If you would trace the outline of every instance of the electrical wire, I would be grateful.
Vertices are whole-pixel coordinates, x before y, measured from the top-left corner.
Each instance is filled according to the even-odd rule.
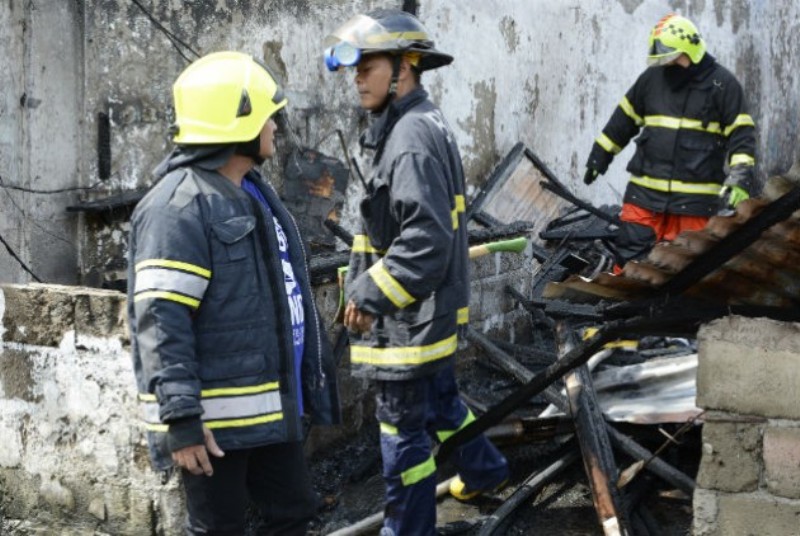
[[[187,56],[179,46],[180,45],[192,53],[197,58],[202,56],[188,44],[182,40],[176,35],[157,20],[153,14],[149,10],[143,6],[139,0],[131,0],[132,3],[138,7],[153,24],[156,28],[164,34],[178,53],[186,62],[191,63],[192,59]]]
[[[43,282],[24,262],[16,253],[6,241],[1,234],[0,237],[0,242],[7,250],[11,256],[13,258],[17,261],[24,271],[31,275],[34,280],[39,283]]]
[[[5,184],[1,175],[0,178],[0,188],[8,190],[14,190],[27,193],[40,194],[50,194],[63,193],[77,191],[86,191],[95,189],[103,183],[101,182],[96,183],[87,187],[73,187],[49,190],[34,189],[13,185]]]

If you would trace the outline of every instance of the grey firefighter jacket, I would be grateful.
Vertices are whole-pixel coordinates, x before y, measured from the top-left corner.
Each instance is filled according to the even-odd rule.
[[[202,442],[200,419],[212,430],[220,448],[233,450],[301,439],[303,433],[296,400],[301,396],[315,423],[331,424],[339,421],[338,392],[330,347],[313,300],[302,242],[297,227],[271,187],[254,171],[248,176],[259,188],[286,232],[295,276],[302,290],[305,325],[304,353],[301,370],[303,393],[297,392],[289,305],[285,297],[284,278],[273,222],[251,196],[218,173],[191,165],[172,170],[160,180],[138,205],[133,215],[129,249],[129,314],[135,374],[147,428],[152,461],[158,470],[171,466],[171,450]]]
[[[726,178],[725,165],[730,167],[730,181],[751,192],[754,179],[755,129],[753,119],[745,110],[745,102],[741,86],[732,74],[707,53],[699,63],[687,69],[679,66],[653,67],[646,69],[623,98],[595,143],[586,166],[604,173],[614,156],[622,150],[637,133],[635,154],[626,168],[632,175],[623,201],[657,212],[703,216],[713,215],[719,208],[718,195]]]
[[[430,374],[450,364],[457,347],[457,325],[467,323],[469,301],[468,254],[465,214],[464,179],[459,151],[449,127],[439,109],[430,102],[425,91],[419,88],[390,104],[361,138],[363,148],[374,151],[373,164],[366,194],[360,205],[364,234],[355,237],[346,285],[346,298],[353,300],[358,308],[376,316],[369,334],[351,334],[351,362],[354,375],[383,380],[410,379]]]

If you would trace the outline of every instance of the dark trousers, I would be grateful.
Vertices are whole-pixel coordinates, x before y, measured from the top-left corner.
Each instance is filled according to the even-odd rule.
[[[309,522],[316,513],[317,497],[312,486],[301,442],[292,442],[242,450],[228,450],[222,458],[210,457],[214,472],[212,477],[193,475],[184,470],[182,474],[188,514],[186,532],[190,535],[239,536],[245,534],[245,511],[249,498],[262,515],[263,520],[257,534],[304,536]]]
[[[431,435],[441,442],[468,424],[472,415],[460,399],[453,368],[448,367],[431,376],[405,381],[379,381],[376,386],[377,418],[381,425],[381,444],[383,463],[383,475],[387,485],[384,527],[383,533],[398,536],[430,536],[435,534],[436,510],[436,468],[431,453]],[[506,459],[485,436],[481,435],[457,447],[452,460],[468,489],[490,490],[508,478],[508,465]]]

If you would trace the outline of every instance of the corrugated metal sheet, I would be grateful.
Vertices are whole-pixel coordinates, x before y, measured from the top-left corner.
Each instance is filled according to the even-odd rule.
[[[658,243],[645,260],[629,262],[620,276],[601,274],[592,280],[574,275],[562,283],[547,284],[543,297],[547,298],[590,303],[606,300],[616,301],[645,299],[656,294],[661,286],[666,284],[701,255],[709,251],[723,239],[742,228],[771,203],[800,184],[800,161],[786,175],[774,177],[769,180],[761,197],[740,203],[734,215],[712,217],[703,231],[684,231],[674,241]],[[751,245],[685,291],[685,296],[716,304],[769,306],[774,307],[797,307],[800,302],[800,210],[788,219],[769,228]]]

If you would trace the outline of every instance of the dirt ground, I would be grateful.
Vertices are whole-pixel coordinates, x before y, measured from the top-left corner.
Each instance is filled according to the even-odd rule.
[[[350,525],[382,510],[384,487],[380,472],[379,432],[376,424],[372,423],[355,436],[329,450],[330,454],[312,459],[311,468],[316,487],[324,505],[309,534],[321,536]],[[593,507],[591,493],[580,459],[539,493],[521,505],[494,534],[590,536],[603,534]],[[501,449],[510,462],[512,478],[508,486],[494,496],[482,498],[469,504],[459,502],[448,496],[439,501],[437,511],[437,527],[439,534],[477,535],[484,519],[490,515],[535,471],[543,470],[565,452],[554,440],[541,443],[505,446]],[[638,486],[640,501],[645,507],[650,534],[664,536],[681,536],[689,534],[692,520],[691,499],[644,471],[630,486],[632,493]],[[479,400],[494,403],[512,391],[517,386],[503,375],[482,366],[473,366],[459,372],[461,391]],[[698,429],[685,436],[682,446],[668,449],[663,458],[693,477],[696,473],[700,452],[699,433]],[[629,426],[620,429],[653,451],[664,441],[654,426]],[[537,414],[544,406],[540,400],[521,411],[526,416]],[[454,468],[446,464],[439,468],[439,482],[454,474]],[[618,467],[627,467],[632,460],[617,457]]]

